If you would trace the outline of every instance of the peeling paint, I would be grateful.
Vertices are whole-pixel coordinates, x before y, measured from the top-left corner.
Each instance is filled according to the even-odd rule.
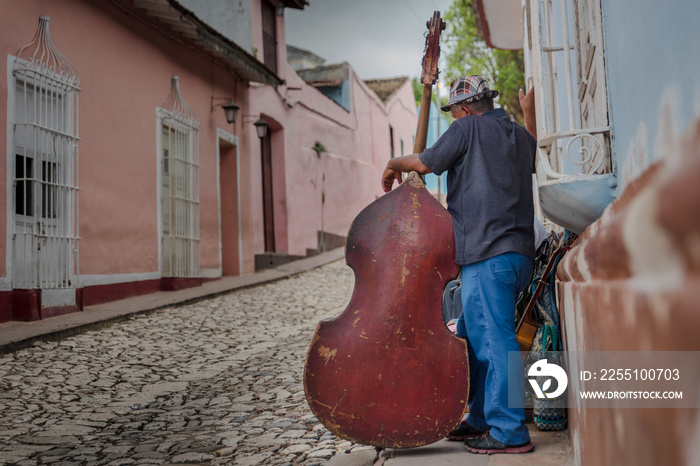
[[[624,443],[625,433],[625,422],[622,415],[619,411],[616,411],[614,417],[616,436],[617,441],[621,444]]]
[[[320,339],[319,333],[320,323],[319,323],[312,339],[310,346],[310,348],[313,348],[318,340]]]
[[[324,358],[325,362],[327,366],[331,360],[335,358],[337,353],[337,349],[329,350],[331,349],[323,345],[320,345],[318,349],[318,353],[320,357]]]
[[[415,210],[418,210],[421,206],[421,204],[417,197],[416,193],[411,193],[411,202],[410,207]]]
[[[405,286],[406,277],[410,274],[409,270],[406,266],[406,261],[408,253],[409,252],[405,252],[403,258],[401,276],[400,284],[402,288]]]
[[[679,135],[675,121],[675,117],[680,99],[681,92],[679,88],[675,86],[670,86],[664,90],[662,100],[663,104],[660,114],[658,124],[658,130],[655,141],[654,148],[654,154],[655,158],[664,158],[670,167],[674,170],[678,167],[681,161],[679,149]]]
[[[657,221],[658,204],[657,189],[644,189],[638,193],[637,199],[628,206],[628,211],[622,226],[622,236],[628,253],[632,275],[630,282],[630,288],[649,293],[679,289],[683,284],[684,269],[683,258],[673,247],[673,243],[664,229]]]
[[[592,278],[585,255],[585,247],[583,244],[581,247],[582,251],[579,252],[576,256],[576,265],[577,269],[582,276],[584,282],[590,282]]]
[[[581,304],[580,295],[573,297],[573,289],[570,289],[569,295],[568,293],[566,307],[571,306],[575,315],[576,334],[577,340],[574,348],[581,351],[586,349],[585,335],[584,314]]]
[[[654,295],[650,295],[648,299],[651,310],[656,320],[657,325],[666,326],[670,325],[670,321],[671,311],[674,299],[664,295],[658,294]]]

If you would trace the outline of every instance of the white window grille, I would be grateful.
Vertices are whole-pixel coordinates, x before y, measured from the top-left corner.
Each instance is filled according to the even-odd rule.
[[[13,231],[12,282],[14,289],[67,289],[76,287],[79,274],[78,247],[78,109],[79,78],[76,69],[53,45],[49,32],[49,17],[41,16],[35,38],[20,50],[13,63],[14,119],[13,137],[14,152],[8,162],[8,177],[13,187],[14,209],[8,216]]]
[[[179,80],[176,75],[172,80],[170,95],[163,105],[161,123],[161,152],[160,156],[162,253],[162,277],[200,277],[199,244],[199,175],[198,132],[199,124],[196,114],[183,98],[179,86]]]
[[[573,175],[590,175],[612,173],[607,89],[604,65],[604,51],[601,4],[599,0],[529,0],[525,9],[528,47],[532,49],[532,64],[536,90],[541,97],[537,99],[539,160],[547,179],[557,179]]]

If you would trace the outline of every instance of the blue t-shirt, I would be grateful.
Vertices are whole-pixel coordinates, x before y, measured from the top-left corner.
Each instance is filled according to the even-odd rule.
[[[484,260],[508,252],[521,253],[534,260],[534,251],[532,174],[535,166],[536,140],[527,130],[512,122],[503,109],[498,108],[479,116],[469,115],[455,121],[434,145],[420,154],[420,160],[438,176],[446,171],[448,188],[447,203],[449,211],[453,217],[456,248],[456,264],[466,265]]]

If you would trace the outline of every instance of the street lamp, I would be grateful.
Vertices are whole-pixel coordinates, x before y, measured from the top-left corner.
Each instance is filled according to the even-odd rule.
[[[238,111],[241,108],[236,104],[235,104],[231,98],[227,97],[215,97],[211,96],[211,112],[213,112],[216,107],[220,107],[224,110],[227,123],[231,124],[235,123]],[[223,100],[226,99],[226,103],[214,103],[215,100]]]
[[[254,123],[257,133],[258,137],[262,140],[263,139],[267,136],[269,125],[262,117]]]
[[[222,104],[222,108],[224,109],[226,121],[230,124],[235,123],[236,119],[237,113],[240,107],[236,104],[230,99],[226,103]]]

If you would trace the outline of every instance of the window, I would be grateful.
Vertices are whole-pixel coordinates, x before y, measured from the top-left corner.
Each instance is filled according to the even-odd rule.
[[[538,119],[539,159],[548,178],[558,178],[579,174],[604,174],[612,172],[607,90],[605,78],[601,0],[532,0],[527,3],[525,23],[529,30],[526,37],[532,50],[532,67],[538,94],[543,97],[538,100]]]
[[[78,271],[78,229],[77,220],[78,127],[77,122],[79,82],[76,70],[55,48],[48,33],[49,18],[41,16],[34,40],[20,50],[14,61],[11,88],[15,90],[10,100],[14,111],[13,139],[14,157],[8,175],[8,181],[13,186],[14,206],[8,219],[13,232],[12,269],[13,288],[67,289],[76,287]]]
[[[198,130],[199,124],[195,113],[182,97],[180,90],[178,77],[173,77],[170,97],[159,111],[160,137],[160,150],[161,236],[161,271],[163,277],[200,277],[199,247]]]
[[[263,61],[266,66],[277,74],[277,34],[275,8],[269,1],[264,0],[261,2],[262,14],[263,38]]]
[[[48,91],[34,83],[17,81],[15,97],[15,114],[17,125],[14,132],[15,142],[15,214],[32,217],[35,213],[35,208],[40,208],[42,219],[55,219],[59,217],[59,200],[64,194],[64,175],[58,169],[65,164],[66,151],[71,149],[65,145],[70,143],[64,133],[65,129],[49,120],[58,120],[56,116],[65,112],[62,96],[48,96]],[[35,161],[38,157],[36,164],[40,169],[35,174]]]
[[[15,213],[18,215],[29,216],[33,216],[34,212],[33,173],[33,159],[18,154],[15,158]]]
[[[390,124],[389,129],[390,149],[390,158],[394,158],[395,157],[394,140],[394,131],[392,126]]]

